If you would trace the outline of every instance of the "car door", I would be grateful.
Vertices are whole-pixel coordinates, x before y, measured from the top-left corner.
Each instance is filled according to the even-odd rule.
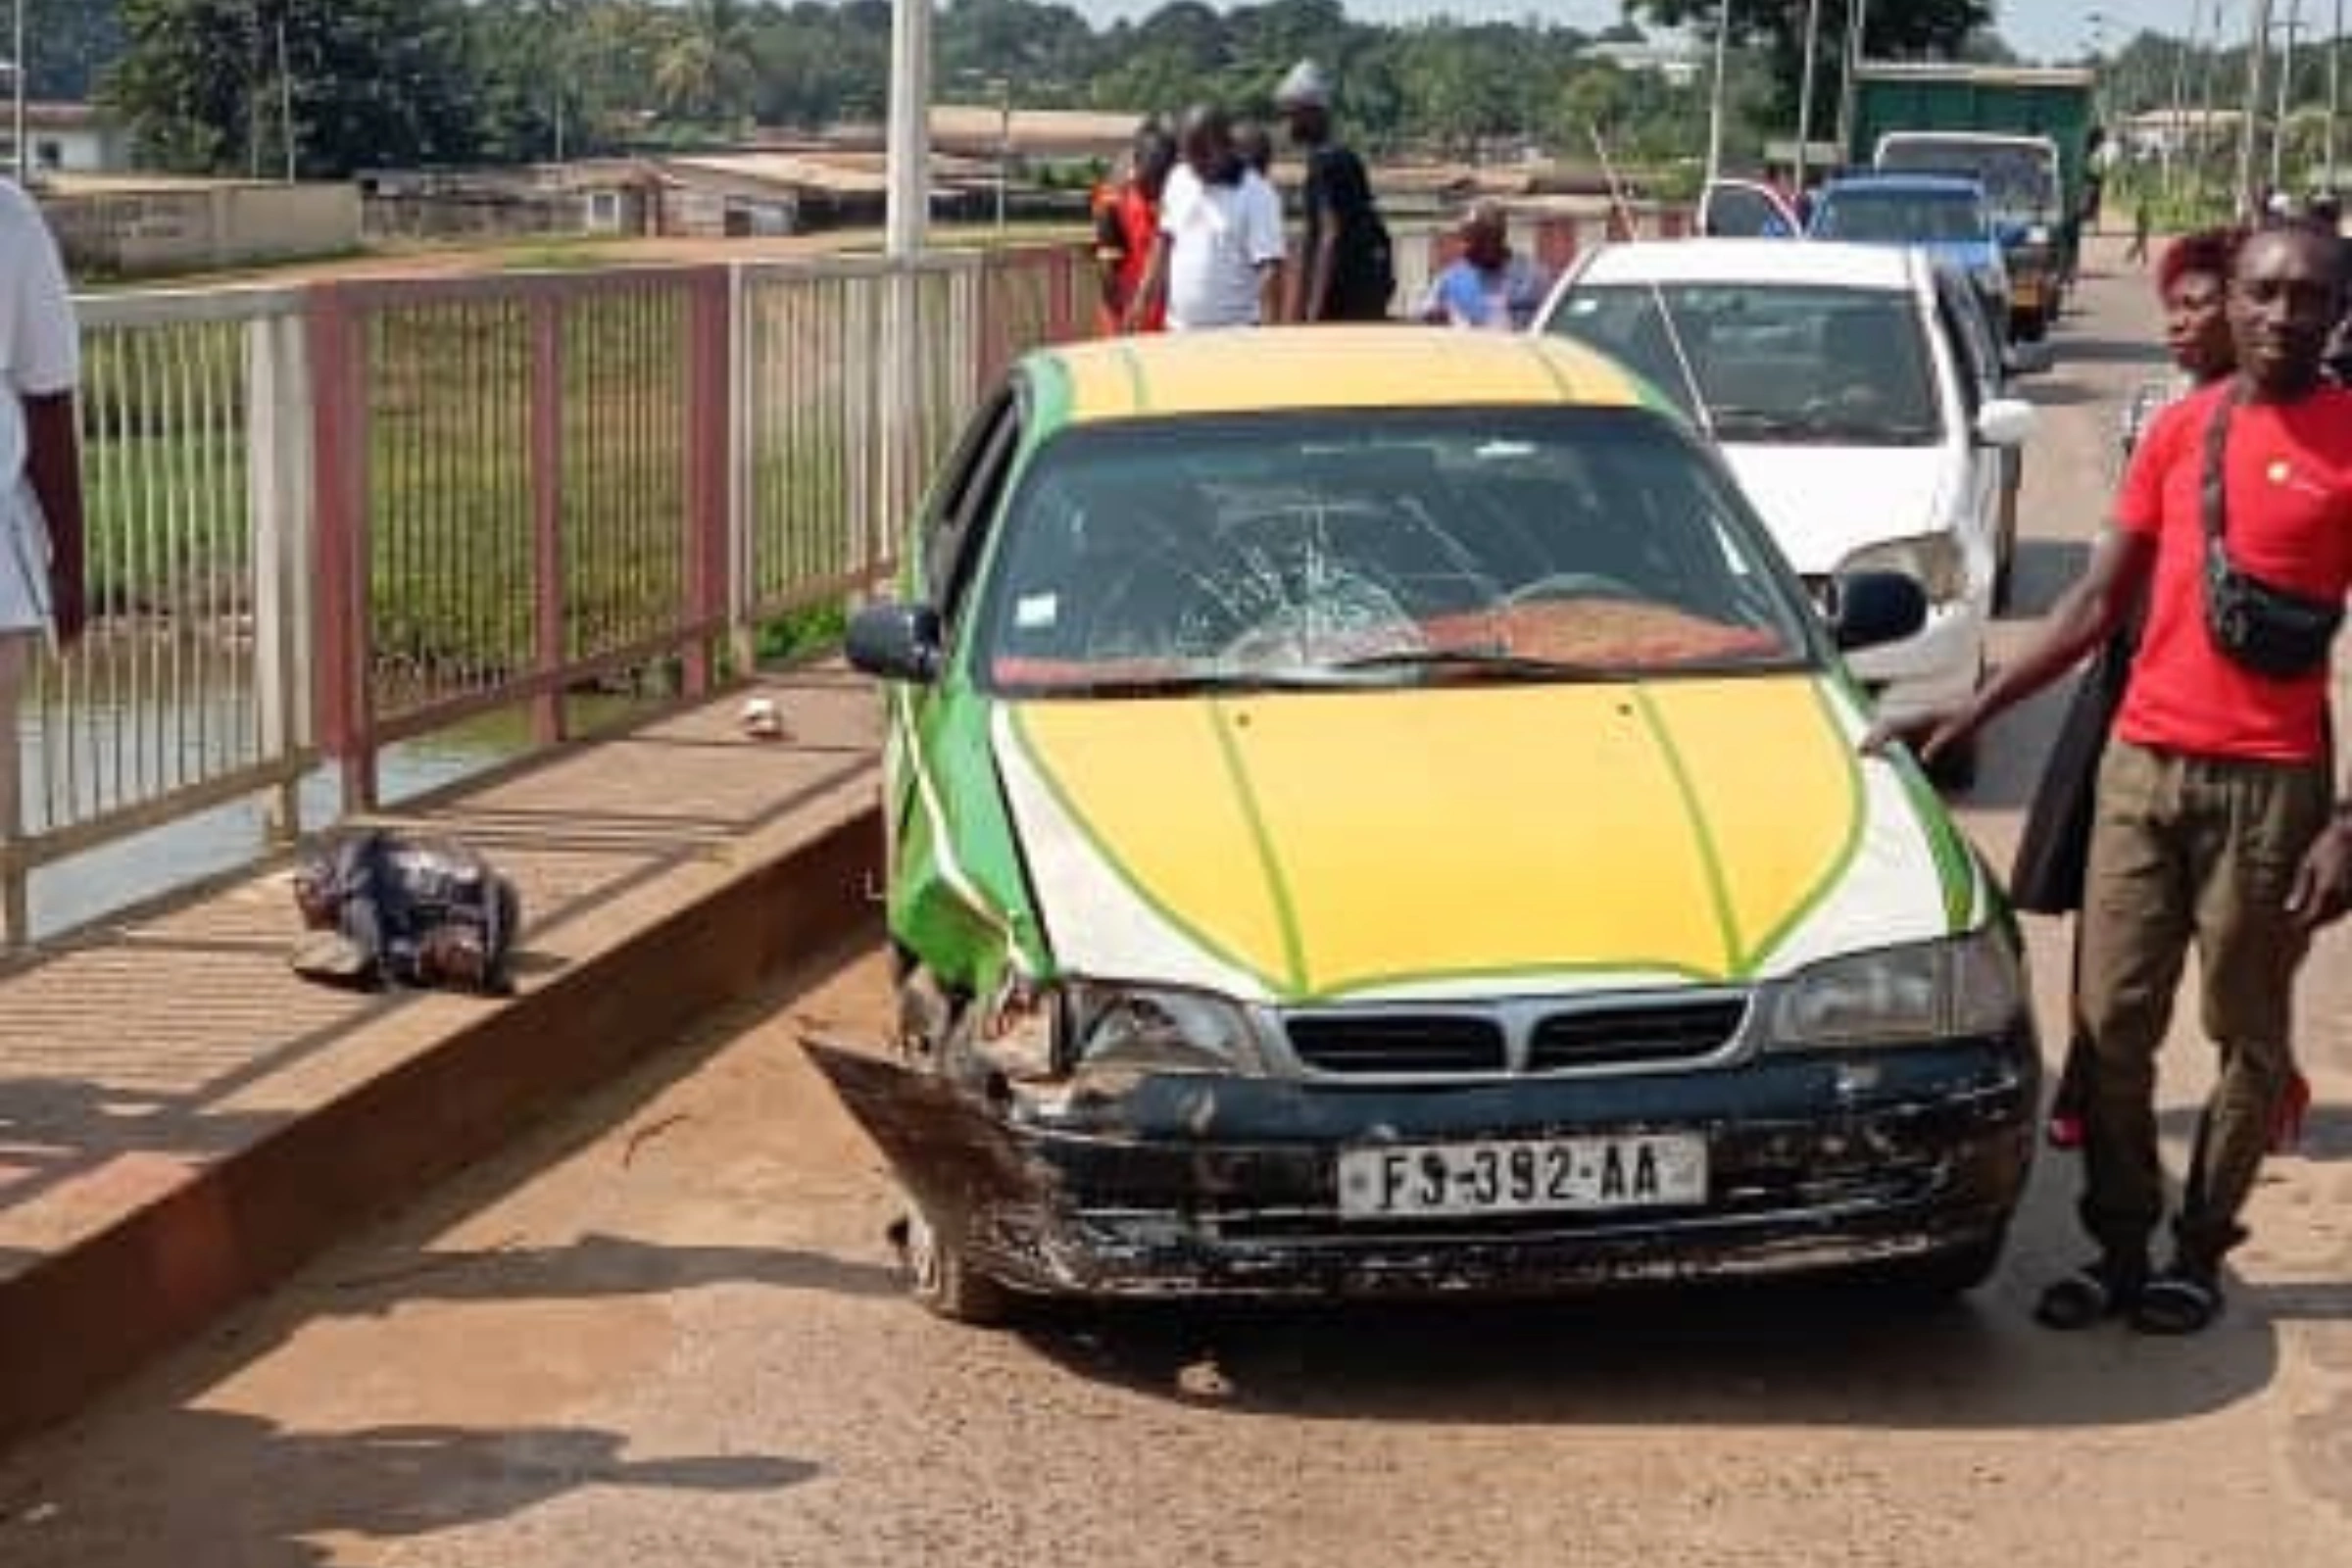
[[[1990,561],[1996,601],[2003,593],[2012,548],[2003,502],[2015,453],[1984,442],[1977,434],[1978,417],[1985,404],[2002,394],[2001,368],[1981,329],[1981,311],[1967,295],[1967,285],[1949,270],[1938,269],[1935,275],[1935,327],[1952,367],[1965,473],[1966,516],[1973,547],[1983,549]]]
[[[1008,382],[986,400],[962,434],[929,496],[917,526],[914,598],[940,614],[944,649],[956,649],[970,606],[970,590],[1020,447],[1021,408],[1015,385]],[[901,838],[918,802],[906,741],[918,736],[925,753],[932,751],[941,704],[936,687],[895,682],[889,695],[894,716],[886,737],[884,773],[890,808],[886,823],[886,865],[896,865]]]
[[[1734,179],[1717,179],[1707,184],[1699,206],[1699,233],[1707,237],[1798,237],[1803,231],[1794,210],[1777,190],[1758,182]]]

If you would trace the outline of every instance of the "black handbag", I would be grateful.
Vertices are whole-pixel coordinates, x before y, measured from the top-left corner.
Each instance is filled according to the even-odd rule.
[[[2283,680],[2304,676],[2325,665],[2345,613],[2342,602],[2318,600],[2273,585],[2234,566],[2227,551],[2226,455],[2232,416],[2247,396],[2242,380],[2217,408],[2205,435],[2201,503],[2205,539],[2204,589],[2207,628],[2217,648],[2237,664],[2266,677]]]

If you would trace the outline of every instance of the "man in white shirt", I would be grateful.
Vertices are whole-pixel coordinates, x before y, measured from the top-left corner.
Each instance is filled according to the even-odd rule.
[[[74,393],[80,376],[77,329],[57,246],[40,212],[27,194],[12,182],[0,179],[0,832],[21,826],[14,738],[19,698],[38,640],[46,630],[62,645],[76,639],[83,627],[83,516]]]
[[[1150,301],[1165,296],[1167,330],[1184,331],[1253,325],[1279,318],[1286,246],[1280,202],[1271,185],[1239,156],[1229,115],[1218,109],[1195,109],[1187,115],[1181,134],[1183,161],[1170,175],[1161,199],[1159,243],[1131,315],[1140,318]]]

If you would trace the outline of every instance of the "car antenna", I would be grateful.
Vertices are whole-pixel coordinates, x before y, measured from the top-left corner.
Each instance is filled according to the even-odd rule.
[[[1701,429],[1711,444],[1717,440],[1714,417],[1697,377],[1678,324],[1658,280],[1652,275],[1647,286]],[[1588,128],[1615,212],[1628,237],[1636,233],[1634,216],[1597,122],[1589,122]]]

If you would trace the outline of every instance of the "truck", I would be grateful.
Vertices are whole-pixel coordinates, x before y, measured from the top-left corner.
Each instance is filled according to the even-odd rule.
[[[2088,69],[1867,62],[1857,69],[1844,151],[1847,165],[1900,172],[1953,174],[1976,178],[1984,188],[2000,236],[2011,284],[2011,338],[2038,342],[2057,318],[2076,270],[2096,144],[2096,73]]]

